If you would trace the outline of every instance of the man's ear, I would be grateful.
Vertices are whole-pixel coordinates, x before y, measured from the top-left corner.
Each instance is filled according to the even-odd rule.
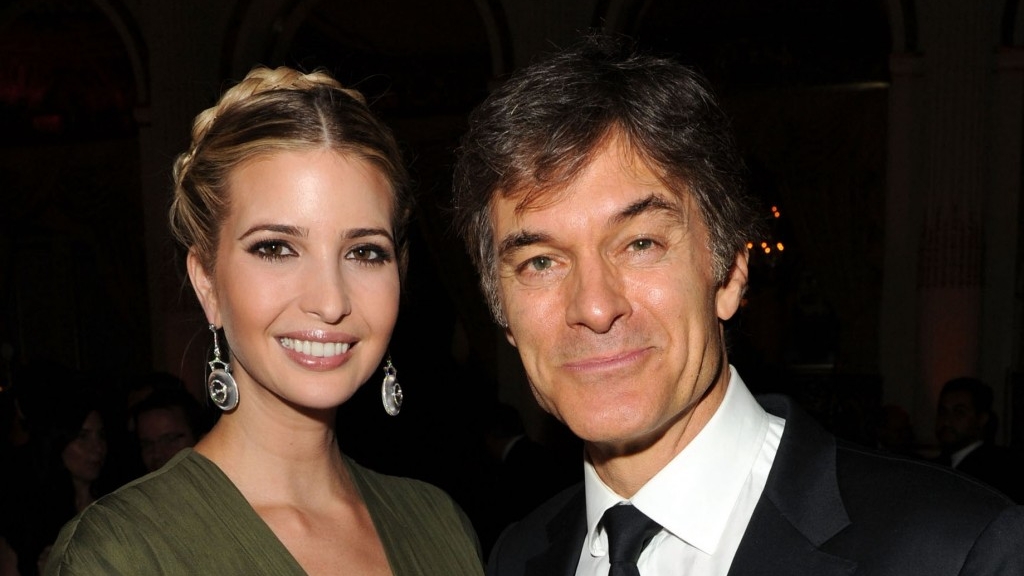
[[[204,311],[208,322],[218,327],[222,326],[216,292],[213,282],[213,278],[209,275],[202,264],[194,248],[189,250],[187,258],[187,269],[190,280],[199,301]]]
[[[500,311],[500,317],[497,318],[498,323],[502,328],[506,338],[510,345],[517,348],[516,340],[509,326],[507,315],[504,308],[504,303],[502,303],[502,308]]]
[[[729,320],[735,314],[739,307],[748,282],[748,268],[749,254],[745,249],[737,253],[736,258],[724,282],[718,289],[716,295],[716,310],[718,318],[723,321]]]

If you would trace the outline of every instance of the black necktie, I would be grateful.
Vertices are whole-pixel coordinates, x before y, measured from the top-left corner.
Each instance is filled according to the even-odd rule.
[[[610,567],[609,576],[640,576],[636,562],[643,550],[654,536],[661,530],[661,526],[630,504],[612,506],[603,514],[602,523],[608,538]]]

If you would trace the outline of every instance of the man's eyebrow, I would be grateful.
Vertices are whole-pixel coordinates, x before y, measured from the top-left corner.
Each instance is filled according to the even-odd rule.
[[[528,231],[529,230],[519,230],[504,237],[498,246],[498,252],[499,260],[509,253],[534,244],[546,242],[550,240],[550,236],[546,234]]]
[[[653,193],[648,196],[631,204],[610,218],[610,223],[614,225],[621,224],[644,213],[655,211],[663,211],[678,215],[682,213],[679,207],[657,194]],[[498,245],[497,253],[499,258],[503,258],[509,253],[531,245],[550,241],[552,237],[548,234],[526,230],[519,230],[504,237]]]
[[[304,237],[308,236],[308,230],[297,226],[279,224],[261,223],[251,227],[240,236],[237,240],[242,240],[258,232],[270,232],[292,236],[300,237]]]
[[[654,211],[663,211],[675,214],[682,214],[680,208],[656,193],[653,193],[648,196],[631,204],[610,219],[611,224],[619,224],[636,217],[644,213]]]

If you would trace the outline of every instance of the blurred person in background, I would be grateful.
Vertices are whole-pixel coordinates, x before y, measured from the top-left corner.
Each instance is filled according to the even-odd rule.
[[[995,435],[998,428],[998,420],[992,409],[993,393],[989,386],[977,378],[959,377],[945,383],[939,397],[936,420],[936,437],[942,452],[940,459],[942,463],[990,485],[1020,503],[1024,497],[1024,462],[1020,455],[1007,448],[995,445]]]
[[[156,390],[133,407],[133,425],[138,443],[141,460],[147,472],[151,472],[161,467],[182,449],[195,446],[205,431],[203,426],[201,406],[192,394],[184,390]]]
[[[19,385],[20,402],[30,433],[30,439],[13,463],[8,491],[4,493],[0,513],[4,519],[7,540],[17,555],[20,573],[24,576],[37,575],[62,525],[109,490],[110,485],[103,476],[106,467],[108,451],[103,405],[95,387],[88,378],[71,370],[51,367],[46,370],[33,373],[46,375],[37,380],[23,380]]]

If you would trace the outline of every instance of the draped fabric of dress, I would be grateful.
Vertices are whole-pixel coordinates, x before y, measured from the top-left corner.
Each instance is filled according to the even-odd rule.
[[[304,570],[216,464],[188,448],[161,469],[127,485],[93,504],[64,527],[50,556],[46,576],[145,574],[150,575],[193,574],[304,575]],[[481,575],[482,569],[477,541],[468,519],[443,491],[419,481],[377,474],[346,458],[346,465],[368,507],[394,575]]]

